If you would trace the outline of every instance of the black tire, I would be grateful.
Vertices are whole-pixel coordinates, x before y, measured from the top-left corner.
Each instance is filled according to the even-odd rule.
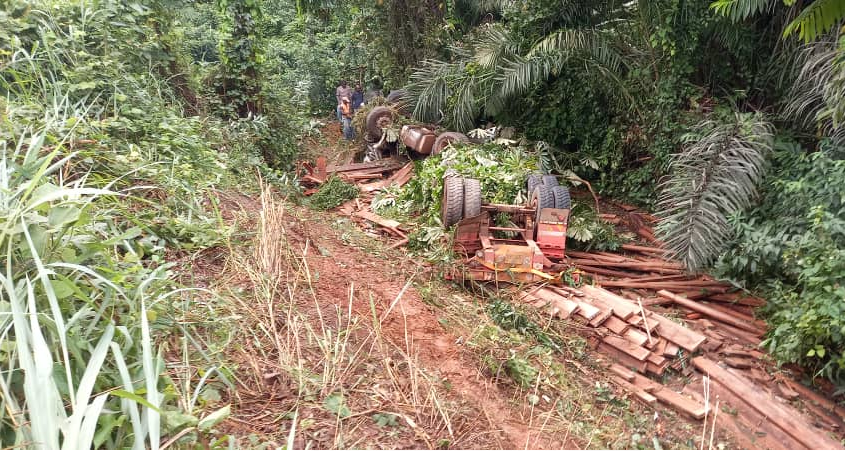
[[[544,185],[537,185],[531,195],[529,202],[529,207],[536,209],[539,215],[539,210],[546,208],[554,208],[555,204],[554,201],[554,197],[550,188]]]
[[[542,178],[542,183],[547,186],[549,187],[558,186],[558,181],[556,176],[552,175],[543,175]]]
[[[467,136],[461,133],[455,132],[446,132],[439,135],[435,141],[432,147],[431,155],[435,155],[438,154],[451,143],[456,142],[468,142],[469,140]]]
[[[481,213],[482,196],[481,189],[481,185],[480,181],[475,179],[465,178],[463,187],[464,191],[463,206],[463,218],[471,218],[477,216]]]
[[[531,196],[535,188],[539,185],[543,184],[542,174],[538,172],[528,174],[527,181],[527,190],[528,196]]]
[[[555,186],[551,188],[554,199],[555,209],[571,209],[571,200],[569,191],[567,187],[561,186]]]
[[[453,176],[448,176],[444,178],[441,208],[441,219],[445,228],[451,227],[462,219],[463,209],[464,187],[464,178]]]
[[[392,124],[395,118],[395,113],[392,108],[384,106],[379,106],[372,109],[368,114],[366,120],[366,129],[369,135],[375,139],[379,139],[382,135],[382,125],[387,125]]]

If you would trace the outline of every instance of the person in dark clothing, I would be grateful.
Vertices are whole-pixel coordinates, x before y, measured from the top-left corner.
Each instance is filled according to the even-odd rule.
[[[362,106],[364,102],[364,95],[362,87],[360,83],[357,83],[351,97],[352,108],[354,112],[357,112]]]

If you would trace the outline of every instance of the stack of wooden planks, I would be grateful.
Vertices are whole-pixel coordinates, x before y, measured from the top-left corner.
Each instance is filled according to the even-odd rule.
[[[595,331],[593,339],[595,347],[621,364],[611,368],[624,383],[641,400],[648,403],[658,400],[678,409],[696,419],[702,419],[706,410],[703,405],[687,398],[660,384],[642,376],[644,374],[663,375],[672,362],[678,358],[682,350],[691,353],[698,351],[707,337],[683,326],[662,315],[647,310],[639,304],[599,287],[586,285],[579,288],[548,286],[541,287],[522,293],[521,299],[536,307],[548,309],[551,315],[560,318],[578,317]]]
[[[692,326],[704,328],[703,333],[644,306],[641,300],[618,295],[601,287],[588,285],[577,288],[550,286],[533,287],[520,293],[519,298],[524,302],[545,310],[553,317],[578,321],[593,331],[589,339],[597,350],[615,362],[608,366],[611,380],[644,404],[651,406],[660,402],[696,420],[703,420],[715,407],[687,384],[681,384],[680,391],[647,376],[671,381],[664,372],[670,367],[683,374],[686,380],[704,384],[702,377],[707,376],[715,396],[742,410],[733,416],[721,414],[720,427],[750,434],[753,440],[758,440],[761,435],[769,437],[766,446],[818,449],[841,449],[841,444],[817,427],[821,418],[830,429],[845,428],[844,409],[788,378],[777,384],[777,395],[793,401],[800,396],[809,398],[804,402],[816,401],[805,410],[813,412],[812,419],[786,402],[779,401],[771,391],[764,388],[776,383],[767,372],[756,367],[765,356],[761,351],[738,344],[735,335],[740,332],[756,338],[756,325],[724,316],[725,323],[718,326],[706,319],[692,321]],[[722,317],[724,312],[703,310],[696,302],[661,289],[658,294],[681,306],[691,306],[693,311],[703,311],[707,316]],[[719,343],[718,352],[713,347],[714,341]]]

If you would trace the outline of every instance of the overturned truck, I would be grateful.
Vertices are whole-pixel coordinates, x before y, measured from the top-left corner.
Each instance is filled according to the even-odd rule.
[[[441,205],[441,219],[444,227],[455,226],[453,249],[466,258],[461,269],[450,275],[452,279],[525,283],[541,281],[559,282],[570,266],[560,262],[565,258],[567,228],[571,207],[570,193],[567,188],[559,185],[555,176],[533,174],[528,177],[527,184],[529,198],[525,205],[514,205],[483,203],[480,183],[477,179],[459,177],[454,171],[448,171],[444,178]],[[494,215],[508,217],[508,225],[496,225],[493,221]]]
[[[395,154],[397,150],[397,145],[399,141],[418,156],[437,155],[452,142],[468,142],[469,138],[464,134],[456,132],[435,133],[434,128],[420,125],[403,125],[398,133],[392,127],[400,115],[409,116],[410,113],[402,91],[393,91],[387,98],[389,105],[375,107],[367,114],[365,139],[367,143],[366,161],[370,161],[380,159],[389,154]]]

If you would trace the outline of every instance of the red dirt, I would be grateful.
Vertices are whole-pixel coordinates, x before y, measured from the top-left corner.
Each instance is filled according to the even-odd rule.
[[[408,288],[387,316],[383,316],[407,282],[402,271],[391,265],[385,265],[385,260],[350,247],[334,237],[335,232],[318,221],[309,221],[307,227],[303,227],[301,240],[306,238],[329,253],[327,257],[313,252],[307,259],[311,272],[330,276],[331,280],[323,279],[315,284],[317,298],[346,309],[351,283],[356,293],[352,306],[353,312],[363,316],[370,316],[369,300],[372,295],[381,322],[382,330],[387,339],[417,356],[424,367],[437,370],[452,386],[455,397],[486,420],[488,427],[497,432],[494,447],[507,449],[532,448],[560,449],[573,447],[574,443],[564,443],[560,438],[532,432],[521,411],[508,402],[508,395],[482,375],[472,358],[456,344],[457,338],[445,331],[431,307],[423,302],[418,292],[412,287]],[[469,443],[473,446],[486,447],[492,443]]]

